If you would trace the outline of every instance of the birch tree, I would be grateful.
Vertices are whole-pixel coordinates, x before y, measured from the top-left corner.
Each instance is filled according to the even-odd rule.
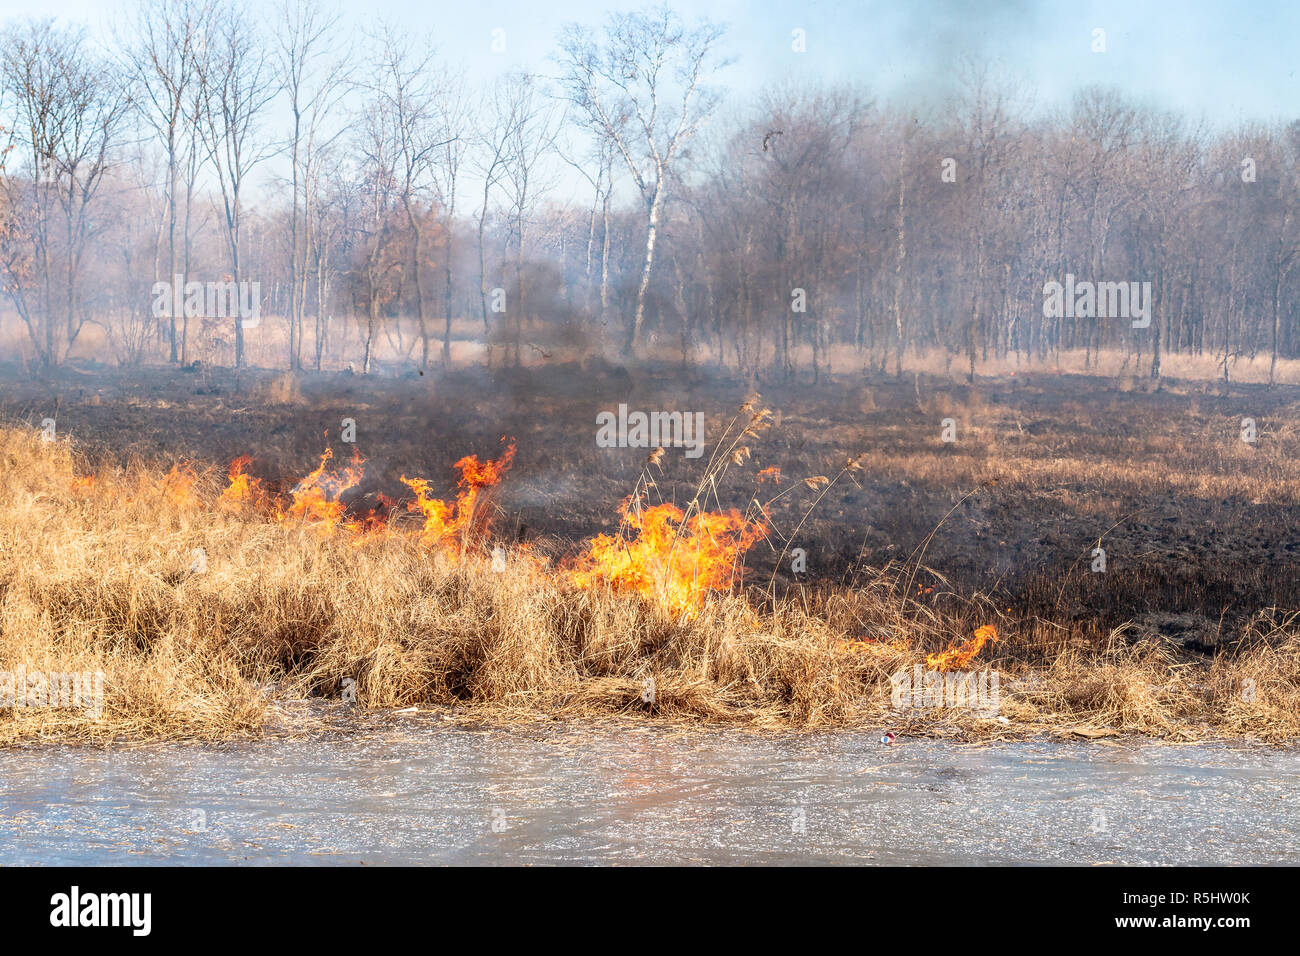
[[[688,28],[668,7],[611,16],[599,40],[576,24],[566,28],[561,39],[560,57],[571,102],[589,118],[592,128],[614,145],[639,193],[645,212],[644,250],[634,312],[625,341],[630,351],[636,347],[644,324],[647,294],[651,281],[669,177],[682,156],[685,145],[715,111],[719,97],[705,82],[726,63],[716,56],[724,30],[706,21]]]

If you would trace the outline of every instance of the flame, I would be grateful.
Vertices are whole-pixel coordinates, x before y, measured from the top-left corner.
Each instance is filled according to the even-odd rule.
[[[459,490],[457,500],[453,503],[429,496],[429,483],[423,478],[400,478],[416,495],[416,500],[408,504],[408,510],[424,514],[424,524],[419,534],[421,542],[429,547],[445,546],[452,550],[471,533],[486,534],[489,528],[491,513],[477,506],[486,489],[496,486],[513,461],[515,446],[511,443],[498,459],[481,462],[476,455],[466,456],[453,464],[460,474],[457,484]]]
[[[200,501],[193,487],[198,477],[187,462],[173,466],[162,481],[162,492],[166,501],[173,506],[187,511],[199,505]]]
[[[244,455],[232,462],[228,474],[228,484],[216,501],[219,510],[236,510],[247,506],[266,510],[276,523],[302,522],[312,525],[320,534],[329,536],[341,528],[355,535],[355,544],[389,529],[389,517],[398,502],[380,492],[376,506],[360,517],[349,517],[349,505],[342,500],[346,493],[359,485],[364,475],[365,459],[354,449],[350,462],[339,470],[330,467],[334,452],[328,448],[322,453],[318,465],[291,490],[289,501],[268,493],[260,480],[246,472],[253,459]],[[485,490],[498,484],[513,459],[515,447],[512,443],[496,461],[480,461],[476,455],[466,456],[454,464],[460,474],[458,499],[451,503],[430,497],[426,480],[401,478],[417,495],[416,501],[408,504],[408,509],[426,515],[419,537],[428,545],[451,541],[457,534],[471,530],[486,534],[490,518],[479,502]]]
[[[753,544],[767,535],[766,523],[748,518],[736,510],[687,514],[670,503],[643,509],[629,498],[620,507],[624,525],[617,536],[597,535],[567,573],[572,583],[587,588],[603,585],[659,601],[676,613],[698,613],[711,592],[730,590],[741,576],[740,559]],[[262,481],[248,472],[253,459],[243,455],[230,463],[227,485],[213,503],[218,511],[254,510],[276,524],[305,523],[325,537],[343,529],[359,544],[372,535],[398,530],[388,519],[398,503],[379,493],[377,506],[358,518],[351,516],[344,496],[362,482],[365,460],[356,450],[347,465],[333,467],[334,451],[327,447],[315,468],[284,497],[270,491]],[[416,496],[405,508],[424,517],[415,534],[425,547],[438,547],[457,558],[471,539],[488,534],[493,511],[486,506],[489,491],[498,485],[513,462],[516,446],[511,442],[496,460],[481,460],[473,454],[454,462],[459,475],[455,501],[433,497],[426,479],[400,477]],[[185,509],[200,506],[194,471],[186,463],[173,467],[161,483],[167,501]],[[74,490],[94,489],[95,476],[71,480]],[[520,541],[511,552],[529,556],[529,546]]]
[[[856,653],[866,653],[876,656],[890,657],[907,651],[909,647],[905,641],[895,639],[885,640],[880,640],[864,637],[858,637],[841,643],[841,650]]]
[[[779,466],[770,466],[760,470],[757,475],[758,482],[761,484],[766,481],[770,481],[778,485],[781,480],[781,470]]]
[[[768,533],[764,524],[748,520],[734,509],[724,513],[697,513],[686,519],[682,510],[668,503],[644,509],[633,509],[631,497],[621,507],[625,531],[635,532],[635,537],[600,535],[588,543],[588,549],[569,573],[572,583],[587,589],[604,583],[615,590],[632,592],[660,602],[675,612],[693,613],[702,608],[710,590],[729,590],[739,575],[738,560],[749,547]]]
[[[379,504],[379,508],[373,508],[362,517],[358,519],[345,522],[345,527],[360,536],[367,536],[376,534],[386,531],[388,526],[388,518],[396,504],[395,500],[382,493],[377,493],[377,500]]]
[[[247,474],[245,470],[252,462],[251,457],[246,455],[233,460],[228,473],[229,484],[218,499],[218,507],[227,510],[237,509],[244,506],[254,506],[262,504],[267,499],[260,480]]]
[[[333,455],[333,450],[328,447],[322,455],[318,466],[291,491],[292,501],[287,511],[276,510],[279,522],[302,521],[314,523],[322,534],[332,534],[339,526],[346,513],[346,507],[341,500],[342,494],[359,484],[363,475],[365,459],[354,449],[352,461],[339,473],[328,472],[326,468]]]
[[[988,642],[997,642],[998,636],[995,626],[990,624],[977,628],[972,639],[957,646],[935,654],[927,655],[926,666],[932,670],[945,671],[965,668]]]

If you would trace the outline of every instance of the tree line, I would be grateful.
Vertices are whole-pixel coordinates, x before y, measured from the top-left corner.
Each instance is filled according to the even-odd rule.
[[[341,14],[307,0],[284,0],[271,16],[229,0],[140,0],[106,44],[55,20],[8,21],[0,31],[0,284],[34,366],[58,366],[93,328],[120,363],[248,362],[247,332],[240,320],[157,309],[148,291],[159,281],[259,281],[264,321],[278,332],[276,365],[315,370],[351,360],[368,373],[383,356],[421,366],[451,362],[458,341],[480,340],[483,360],[513,364],[573,344],[636,356],[664,355],[815,379],[845,357],[865,370],[900,374],[908,353],[939,351],[970,374],[986,359],[1044,359],[1078,349],[1089,365],[1108,349],[1157,379],[1166,353],[1212,354],[1227,377],[1240,358],[1294,358],[1300,353],[1295,264],[1300,251],[1300,121],[1216,130],[1102,87],[1084,88],[1053,112],[1030,113],[1013,81],[985,62],[956,64],[951,94],[939,104],[881,103],[859,86],[776,84],[744,102],[725,96],[725,28],[659,7],[565,28],[543,73],[508,72],[476,87],[426,39],[392,23],[373,27],[360,43]],[[1089,283],[1150,283],[1151,323],[1142,327],[1107,314],[1059,315],[1044,307],[1046,287],[1072,276]],[[582,185],[577,198],[557,199],[564,180]]]

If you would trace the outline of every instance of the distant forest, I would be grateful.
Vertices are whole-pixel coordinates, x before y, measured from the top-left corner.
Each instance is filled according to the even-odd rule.
[[[338,15],[305,0],[252,10],[223,0],[143,0],[105,45],[77,26],[43,20],[9,21],[0,28],[0,270],[5,311],[22,331],[23,358],[34,367],[59,365],[92,328],[118,362],[246,364],[248,334],[238,318],[158,314],[150,291],[158,281],[259,283],[263,334],[275,333],[280,367],[311,370],[340,362],[330,337],[350,335],[359,369],[369,372],[379,349],[422,367],[448,362],[456,337],[474,334],[504,363],[525,361],[528,351],[588,343],[635,358],[651,351],[815,378],[833,350],[856,349],[863,369],[896,372],[909,352],[945,351],[973,376],[977,360],[1120,349],[1155,378],[1165,353],[1213,355],[1227,376],[1236,358],[1299,356],[1300,122],[1215,132],[1106,88],[1085,88],[1054,114],[1031,115],[1015,82],[984,62],[956,64],[955,93],[942,109],[876,101],[866,89],[780,85],[742,103],[722,89],[726,28],[656,8],[562,31],[546,76],[511,73],[474,87],[426,41],[390,24],[359,37]],[[1070,275],[1087,282],[1150,282],[1153,321],[1144,329],[1122,318],[1044,316],[1044,286]],[[561,178],[585,183],[581,202],[557,202]]]

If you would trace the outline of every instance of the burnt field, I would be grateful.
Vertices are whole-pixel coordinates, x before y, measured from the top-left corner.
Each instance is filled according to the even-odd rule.
[[[974,387],[925,376],[839,376],[813,385],[757,380],[672,365],[630,368],[591,362],[498,370],[476,369],[366,377],[337,373],[298,376],[252,370],[126,372],[89,366],[62,368],[51,381],[30,381],[9,368],[0,383],[0,418],[37,427],[47,417],[79,447],[87,467],[137,460],[222,475],[235,458],[251,456],[248,472],[282,493],[291,490],[331,446],[338,461],[357,451],[366,460],[361,478],[341,499],[351,515],[403,508],[410,494],[400,477],[422,476],[436,494],[454,489],[453,463],[467,455],[495,457],[505,438],[516,445],[515,458],[494,496],[494,535],[560,558],[589,537],[617,529],[620,505],[644,471],[648,449],[596,447],[596,414],[624,403],[632,410],[703,412],[708,445],[755,389],[773,417],[741,466],[729,468],[705,498],[711,510],[766,505],[771,533],[745,555],[747,585],[782,592],[851,586],[873,568],[919,565],[912,588],[935,607],[983,593],[1007,619],[1047,622],[1094,640],[1122,624],[1203,653],[1265,608],[1300,609],[1300,428],[1300,388],[1166,381],[1159,391],[1135,379],[1027,373],[977,380]],[[649,499],[685,504],[709,461],[671,447],[649,474]],[[340,441],[343,419],[356,421],[355,447]],[[806,551],[806,572],[791,572],[793,548]],[[1242,418],[1256,422],[1256,441],[1242,441]],[[942,441],[943,419],[953,419],[956,441]],[[860,456],[861,471],[839,474],[851,456]],[[1105,550],[1105,572],[1093,571],[1098,546]],[[828,489],[802,479],[832,478]]]

